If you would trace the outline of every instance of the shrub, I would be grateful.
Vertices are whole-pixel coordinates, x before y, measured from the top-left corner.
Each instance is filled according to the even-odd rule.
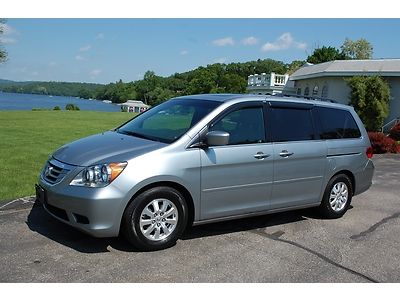
[[[80,110],[78,106],[74,104],[69,103],[69,104],[66,105],[65,109],[68,110],[73,110],[78,111]]]
[[[398,145],[397,145],[396,141],[391,138],[386,136],[384,133],[380,132],[369,132],[368,135],[372,145],[374,153],[378,154],[389,153],[399,153],[400,150]]]
[[[32,111],[48,111],[51,109],[45,108],[32,108]]]
[[[62,109],[58,106],[56,106],[52,109],[55,110],[60,110]]]
[[[350,95],[350,103],[354,108],[363,122],[368,131],[378,131],[383,125],[384,121],[388,115],[389,111],[390,89],[389,85],[382,77],[376,76],[357,76],[346,80],[351,90]]]
[[[393,127],[391,129],[389,133],[389,137],[397,141],[400,141],[400,123],[397,124]]]

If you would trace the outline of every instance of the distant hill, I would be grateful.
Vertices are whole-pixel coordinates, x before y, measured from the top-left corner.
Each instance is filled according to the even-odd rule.
[[[86,95],[90,94],[90,95],[105,85],[99,84],[88,83],[66,82],[34,82],[36,81],[19,82],[1,79],[0,80],[0,91],[14,93],[40,94],[47,95],[64,96],[68,96],[81,97],[86,98]]]
[[[5,84],[11,84],[16,82],[10,80],[0,79],[0,85]]]

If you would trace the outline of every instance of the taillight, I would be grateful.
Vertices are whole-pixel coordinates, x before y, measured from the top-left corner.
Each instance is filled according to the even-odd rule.
[[[366,154],[369,159],[371,159],[373,156],[373,148],[372,147],[368,147],[366,151]]]

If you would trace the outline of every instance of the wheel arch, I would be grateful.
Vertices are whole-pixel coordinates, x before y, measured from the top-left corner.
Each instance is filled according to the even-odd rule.
[[[139,189],[131,198],[126,205],[124,209],[124,211],[135,198],[142,193],[152,188],[157,187],[169,187],[174,189],[180,192],[183,196],[188,208],[188,220],[186,226],[186,227],[191,226],[192,222],[193,224],[195,214],[195,210],[193,198],[188,189],[181,184],[171,181],[157,181],[159,182],[154,182],[146,185]]]
[[[354,195],[356,186],[355,177],[353,173],[351,171],[347,170],[342,170],[337,172],[330,178],[332,178],[340,174],[344,174],[345,175],[350,179],[352,186],[352,196]]]

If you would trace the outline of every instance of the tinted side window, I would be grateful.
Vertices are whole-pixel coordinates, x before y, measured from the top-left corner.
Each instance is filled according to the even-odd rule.
[[[359,138],[361,135],[360,131],[353,117],[349,111],[338,109],[319,107],[318,112],[320,117],[321,127],[321,134],[320,132],[321,139],[330,139],[353,138]]]
[[[245,144],[256,143],[261,143],[265,142],[265,131],[264,124],[263,111],[262,107],[255,107],[251,108],[243,108],[229,113],[210,127],[209,131],[224,131],[230,133],[229,145]]]
[[[311,111],[307,109],[287,108],[271,108],[271,118],[270,123],[272,127],[272,131],[273,141],[277,142],[296,141],[307,140],[311,140],[315,139],[315,135],[314,128],[311,115]]]

